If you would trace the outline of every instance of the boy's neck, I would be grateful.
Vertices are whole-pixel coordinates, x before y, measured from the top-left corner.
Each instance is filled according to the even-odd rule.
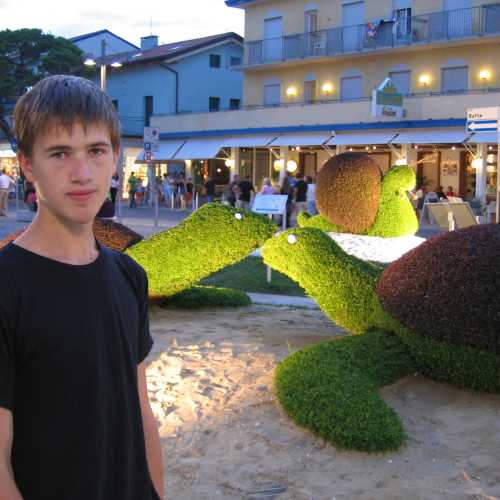
[[[39,211],[30,225],[13,243],[32,252],[64,263],[75,265],[87,265],[97,259],[99,252],[92,229],[93,221],[86,224],[66,224],[49,214]]]

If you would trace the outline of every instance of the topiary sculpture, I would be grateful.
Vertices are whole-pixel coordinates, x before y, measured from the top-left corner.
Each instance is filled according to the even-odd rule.
[[[143,240],[141,236],[121,224],[96,219],[94,226],[94,234],[100,242],[118,251],[124,251],[144,267],[148,276],[151,299],[167,298],[190,288],[200,280],[225,267],[241,260],[271,237],[276,229],[275,224],[265,217],[242,209],[236,209],[216,203],[205,205],[188,217],[178,226]],[[246,304],[245,298],[238,292],[233,291],[215,290],[211,300],[217,303]],[[202,299],[206,298],[214,288],[204,287],[193,291]],[[183,298],[191,305],[195,299],[192,293]],[[21,233],[17,233],[4,239],[1,243],[6,244]]]
[[[284,360],[277,369],[275,381],[279,398],[288,414],[297,422],[341,447],[370,451],[384,451],[398,448],[406,438],[397,414],[377,395],[379,387],[417,370],[434,379],[482,391],[500,393],[500,267],[492,264],[500,258],[500,225],[485,225],[466,228],[434,237],[408,253],[384,270],[346,254],[336,243],[320,230],[311,228],[289,230],[270,240],[263,247],[262,255],[267,264],[296,280],[318,303],[325,313],[338,324],[359,335],[319,344],[296,353]]]
[[[415,186],[416,178],[413,169],[407,166],[395,166],[382,176],[379,168],[369,155],[358,153],[343,153],[330,159],[318,173],[316,202],[320,215],[312,217],[306,213],[299,214],[298,222],[301,227],[315,227],[328,232],[346,232],[363,235],[385,237],[395,237],[415,234],[418,229],[418,222],[413,208],[406,193]]]

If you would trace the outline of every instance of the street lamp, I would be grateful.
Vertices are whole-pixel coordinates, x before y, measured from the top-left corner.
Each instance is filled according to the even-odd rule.
[[[84,61],[84,65],[89,66],[100,66],[100,87],[103,92],[107,91],[106,90],[107,76],[107,64],[104,63],[104,59],[106,55],[106,48],[107,42],[103,39],[101,42],[101,56],[99,62],[92,58],[88,58]],[[121,62],[117,61],[113,61],[109,66],[114,68],[118,68],[123,66]]]

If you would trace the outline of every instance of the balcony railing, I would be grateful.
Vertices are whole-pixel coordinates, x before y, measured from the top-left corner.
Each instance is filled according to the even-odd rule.
[[[462,9],[444,11],[395,19],[389,21],[331,28],[315,32],[295,34],[281,37],[248,42],[245,43],[245,65],[253,65],[313,57],[332,56],[348,53],[388,48],[414,44],[429,43],[487,35],[500,34],[500,3]]]

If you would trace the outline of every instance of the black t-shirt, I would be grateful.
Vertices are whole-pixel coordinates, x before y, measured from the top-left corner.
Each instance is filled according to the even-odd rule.
[[[300,179],[295,185],[296,193],[295,201],[298,202],[306,202],[307,200],[307,184],[304,180]]]
[[[243,201],[249,202],[251,197],[251,191],[254,191],[254,188],[251,182],[247,180],[243,180],[245,181],[240,182],[239,187],[240,191],[239,195],[239,199]]]
[[[209,196],[215,196],[215,191],[216,185],[214,181],[210,180],[206,182],[204,186],[206,190],[206,194]]]
[[[14,438],[11,458],[16,482],[25,500],[158,500],[148,471],[137,381],[137,365],[144,360],[152,346],[148,320],[147,279],[144,271],[129,257],[100,246],[98,259],[87,265],[70,265],[41,256],[11,243],[0,251],[0,406],[12,410],[14,422]]]

